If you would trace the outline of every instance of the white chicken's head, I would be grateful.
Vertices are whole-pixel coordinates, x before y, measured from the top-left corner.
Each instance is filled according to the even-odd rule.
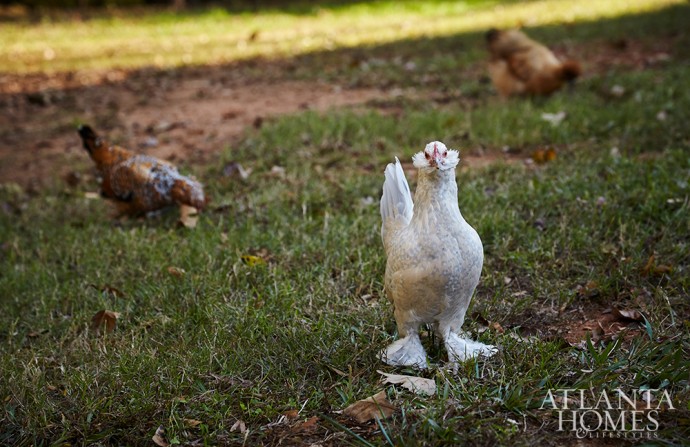
[[[459,151],[447,149],[446,145],[438,141],[434,141],[428,144],[427,144],[424,151],[419,152],[413,156],[413,163],[416,168],[420,169],[425,168],[429,169],[448,170],[456,167],[459,162]]]

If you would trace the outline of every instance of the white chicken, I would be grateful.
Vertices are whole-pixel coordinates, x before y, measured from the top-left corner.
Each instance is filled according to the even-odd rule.
[[[385,282],[386,296],[393,303],[399,338],[381,353],[381,359],[389,365],[427,368],[426,354],[420,340],[418,329],[421,324],[430,324],[444,342],[451,364],[482,354],[490,355],[497,351],[494,347],[466,339],[460,333],[471,298],[479,280],[483,262],[483,246],[478,234],[462,217],[458,204],[458,190],[455,178],[455,169],[459,161],[458,151],[448,150],[443,143],[436,141],[428,144],[425,150],[414,155],[413,164],[419,171],[414,203],[399,160],[387,165],[381,201],[382,237],[387,259]]]

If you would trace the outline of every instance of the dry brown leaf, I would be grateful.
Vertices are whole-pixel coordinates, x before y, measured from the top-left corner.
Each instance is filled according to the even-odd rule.
[[[584,286],[580,285],[577,286],[576,291],[580,296],[588,298],[592,298],[599,295],[599,286],[596,281],[590,280]]]
[[[233,425],[230,430],[231,432],[238,431],[242,434],[245,434],[247,430],[246,425],[243,421],[238,419]]]
[[[179,223],[183,226],[191,229],[195,228],[198,222],[199,214],[197,208],[190,206],[182,204],[180,207],[180,214]]]
[[[491,328],[492,329],[498,333],[501,334],[505,333],[505,331],[503,327],[497,322],[492,322],[490,326]]]
[[[396,409],[394,405],[386,399],[385,391],[381,391],[375,395],[363,400],[360,400],[352,404],[343,410],[344,414],[354,419],[359,423],[365,423],[371,420],[383,417],[384,419],[389,417],[394,413]]]
[[[152,439],[155,444],[161,447],[167,447],[170,445],[165,436],[165,430],[163,426],[159,426],[156,430],[156,431]]]
[[[98,332],[102,332],[102,328],[105,327],[105,332],[110,333],[114,330],[116,325],[116,321],[120,315],[119,313],[107,310],[101,310],[94,315],[91,320],[91,329]]]
[[[291,410],[289,410],[286,412],[284,414],[285,417],[290,420],[295,419],[298,417],[299,413],[299,411],[295,409]]]
[[[194,428],[198,426],[202,423],[202,421],[194,419],[183,419],[183,420],[185,427],[190,428]]]
[[[648,259],[646,265],[642,268],[642,272],[644,275],[648,275],[651,271],[655,263],[655,256],[652,254]]]
[[[179,278],[184,276],[187,273],[184,269],[172,266],[171,266],[167,268],[168,273],[174,276]]]
[[[655,255],[651,255],[648,260],[644,267],[642,268],[642,272],[644,275],[648,275],[652,274],[661,276],[661,275],[669,273],[673,270],[672,266],[665,264],[658,264],[657,266]]]
[[[382,375],[382,382],[385,384],[389,383],[392,384],[398,384],[416,394],[425,394],[431,396],[435,394],[436,390],[436,384],[434,380],[421,377],[413,376],[390,374],[377,370],[378,373]]]
[[[536,150],[532,153],[532,159],[536,164],[543,164],[555,160],[557,156],[555,149],[551,148],[545,149],[541,148]]]
[[[319,419],[316,415],[304,421],[299,423],[292,427],[292,432],[311,432],[316,430]]]
[[[612,308],[611,312],[616,318],[620,320],[640,322],[644,322],[644,318],[640,312],[636,310],[629,310],[625,309],[621,310],[616,308]]]

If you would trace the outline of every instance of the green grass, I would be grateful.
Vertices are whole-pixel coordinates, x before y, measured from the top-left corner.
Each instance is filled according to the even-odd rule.
[[[500,101],[480,79],[479,51],[459,60],[469,72],[467,83],[446,83],[444,58],[425,49],[459,42],[469,48],[480,38],[476,33],[407,41],[402,46],[424,66],[453,100],[437,102],[410,97],[394,103],[402,112],[394,117],[374,109],[360,111],[306,112],[273,120],[247,134],[210,165],[186,167],[202,179],[215,201],[194,231],[177,227],[173,212],[152,219],[115,222],[108,217],[108,203],[83,198],[96,185],[62,186],[30,193],[6,184],[0,191],[0,376],[0,443],[22,445],[149,445],[157,427],[164,426],[172,443],[248,445],[344,445],[561,445],[576,442],[572,432],[557,432],[557,416],[539,408],[548,389],[662,388],[672,394],[676,410],[663,412],[656,442],[680,445],[688,442],[690,347],[689,205],[690,163],[688,69],[684,7],[603,22],[533,30],[558,42],[571,34],[585,47],[616,36],[616,30],[637,28],[648,42],[674,32],[681,35],[669,62],[659,67],[591,74],[572,90],[547,99]],[[396,156],[406,159],[436,137],[461,150],[461,156],[482,148],[494,155],[507,145],[523,159],[540,146],[556,147],[558,159],[539,167],[503,162],[458,172],[461,210],[484,240],[486,262],[470,313],[500,323],[507,332],[478,332],[480,317],[469,318],[465,326],[475,337],[503,348],[496,357],[463,363],[456,374],[436,368],[422,375],[436,380],[440,393],[431,399],[381,385],[376,370],[417,374],[384,366],[376,356],[394,337],[393,313],[383,294],[382,280],[385,260],[380,242],[378,205],[384,165]],[[624,342],[598,341],[578,347],[565,346],[559,336],[584,313],[595,317],[606,307],[641,310],[649,326]],[[399,410],[390,419],[361,427],[335,412],[384,388]],[[403,79],[387,66],[362,74],[358,82],[423,88],[422,74]],[[121,313],[115,332],[99,337],[89,329],[91,317],[102,308]],[[277,422],[291,410],[301,410],[298,420],[320,417],[315,430],[305,432]],[[222,177],[222,167],[232,159],[254,169],[248,180]],[[328,54],[302,56],[304,77],[315,76]],[[445,351],[430,337],[423,340],[434,363],[442,365]],[[567,111],[567,118],[556,128],[540,118],[543,112]],[[672,270],[650,275],[643,270],[651,255]],[[345,63],[331,75],[344,80],[359,75]],[[629,92],[618,99],[600,94],[617,83]],[[260,253],[269,263],[250,267],[240,257]],[[577,292],[587,282],[596,283],[596,295]],[[237,420],[246,422],[247,435],[230,430]],[[285,177],[270,174],[274,165],[285,167]],[[390,53],[390,43],[366,51]],[[529,342],[510,334],[541,335]],[[169,266],[185,270],[184,276],[170,274]],[[43,24],[48,31],[68,24]],[[664,122],[656,118],[660,110],[668,112]],[[122,293],[99,291],[106,285]],[[346,14],[348,7],[327,14]]]

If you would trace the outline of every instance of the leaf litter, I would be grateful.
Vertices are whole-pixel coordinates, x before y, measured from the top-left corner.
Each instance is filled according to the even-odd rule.
[[[118,312],[114,312],[109,310],[101,310],[94,315],[91,320],[91,329],[99,333],[112,333],[116,326],[116,322],[120,315]]]
[[[161,447],[167,447],[170,445],[165,434],[165,430],[163,426],[159,426],[156,430],[156,431],[152,439],[155,444]]]
[[[384,384],[398,384],[416,394],[423,394],[429,396],[433,396],[436,392],[437,387],[434,380],[421,377],[385,373],[385,372],[378,370],[376,371],[383,376],[381,379]]]
[[[343,410],[343,414],[350,417],[358,422],[358,423],[363,424],[376,419],[385,419],[391,416],[396,411],[396,407],[387,399],[385,391],[380,391],[379,393],[362,400],[360,400],[352,404]]]

